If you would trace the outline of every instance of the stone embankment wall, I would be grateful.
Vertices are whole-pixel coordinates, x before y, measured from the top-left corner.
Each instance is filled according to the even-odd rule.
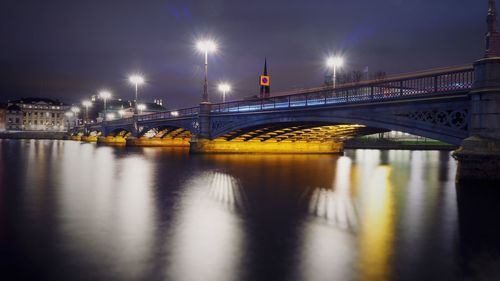
[[[21,132],[0,132],[0,139],[59,139],[63,140],[66,135],[66,132],[38,132],[32,131],[30,132],[25,131]]]

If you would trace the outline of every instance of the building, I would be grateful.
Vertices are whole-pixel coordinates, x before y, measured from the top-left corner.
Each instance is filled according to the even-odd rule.
[[[6,122],[7,108],[7,104],[0,104],[0,132],[2,132],[6,130]]]
[[[18,131],[22,130],[22,112],[20,107],[14,104],[7,106],[6,117],[6,130],[13,131]]]
[[[59,101],[46,98],[23,98],[18,100],[8,102],[7,115],[7,130],[39,131],[62,131],[66,130],[65,118],[65,114],[69,109],[70,107]]]

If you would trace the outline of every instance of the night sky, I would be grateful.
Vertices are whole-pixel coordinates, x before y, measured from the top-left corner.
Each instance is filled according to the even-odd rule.
[[[133,88],[128,84],[127,75],[136,72],[143,73],[148,83],[140,89],[141,99],[163,98],[165,106],[169,108],[193,106],[200,101],[202,90],[202,56],[193,48],[198,38],[208,37],[217,39],[220,51],[209,59],[209,72],[211,101],[218,101],[221,95],[213,89],[217,81],[229,81],[234,90],[229,99],[258,94],[258,76],[263,70],[264,57],[267,57],[273,91],[321,85],[324,81],[324,60],[329,53],[341,53],[346,57],[346,70],[361,69],[368,65],[371,73],[379,70],[396,73],[470,63],[483,56],[487,0],[282,0],[278,1],[262,0],[241,1],[237,0],[184,1],[150,0],[2,0],[0,6],[0,94],[3,101],[20,97],[34,96],[57,98],[70,103],[79,101],[103,88],[109,89],[117,96],[127,99],[133,98]]]

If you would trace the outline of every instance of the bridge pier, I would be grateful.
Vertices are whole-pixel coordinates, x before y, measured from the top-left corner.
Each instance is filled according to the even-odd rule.
[[[81,141],[86,142],[97,142],[98,138],[98,136],[82,136],[81,139]]]
[[[114,136],[108,135],[110,136],[99,136],[97,139],[97,144],[108,145],[125,145],[126,143],[126,138],[122,136]]]
[[[189,147],[190,145],[189,139],[177,138],[154,138],[138,137],[140,138],[134,137],[128,137],[126,140],[126,146],[147,147]]]
[[[474,87],[470,94],[471,102],[470,123],[470,137],[463,141],[460,148],[453,155],[459,162],[457,174],[457,181],[475,181],[500,182],[500,57],[481,59],[474,64],[475,76]]]

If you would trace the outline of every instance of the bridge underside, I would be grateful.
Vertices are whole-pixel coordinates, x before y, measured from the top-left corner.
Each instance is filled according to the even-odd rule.
[[[189,147],[189,142],[191,139],[192,135],[190,131],[183,128],[168,126],[161,126],[148,129],[144,129],[137,137],[133,135],[130,129],[122,128],[116,128],[106,135],[98,138],[97,143],[103,144],[137,146],[156,146]]]
[[[203,139],[191,143],[191,152],[206,153],[337,153],[342,151],[344,141],[357,136],[366,135],[388,131],[383,129],[370,128],[362,125],[356,125],[332,124],[317,122],[287,122],[283,123],[262,125],[240,129],[227,133],[212,140]]]

